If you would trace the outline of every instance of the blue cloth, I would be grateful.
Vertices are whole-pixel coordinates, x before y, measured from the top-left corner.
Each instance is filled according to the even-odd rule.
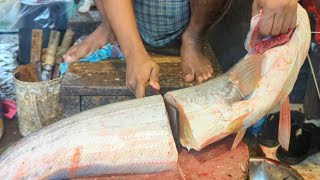
[[[171,42],[177,38],[181,36],[182,33],[187,26],[189,21],[190,15],[189,0],[134,0],[135,12],[136,19],[140,34],[143,40],[151,46],[156,47],[162,47]]]
[[[262,118],[255,124],[248,129],[253,135],[257,136],[258,134],[261,130],[263,125],[266,120],[267,116],[265,116]]]
[[[124,60],[124,58],[123,54],[120,49],[119,45],[107,44],[107,45],[84,58],[79,60],[79,62],[90,62],[92,63],[100,61],[107,59],[119,59]],[[60,75],[63,75],[67,73],[69,67],[69,63],[65,62],[61,63],[59,68],[60,70]]]

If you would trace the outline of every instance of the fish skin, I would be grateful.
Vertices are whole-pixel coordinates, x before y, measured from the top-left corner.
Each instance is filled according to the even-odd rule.
[[[153,173],[173,170],[176,168],[178,155],[174,140],[172,134],[163,99],[161,95],[102,106],[73,116],[41,129],[23,138],[4,152],[0,157],[0,180],[25,179],[62,179],[80,177],[98,176],[110,174]]]
[[[267,50],[263,53],[259,61],[250,61],[253,62],[260,62],[260,67],[251,67],[243,67],[244,64],[249,65],[254,63],[246,63],[255,56],[259,54],[253,50],[252,36],[254,35],[254,31],[259,22],[260,14],[252,18],[251,23],[251,27],[246,40],[245,46],[248,51],[247,55],[229,71],[222,75],[225,82],[220,82],[215,79],[210,80],[198,86],[190,88],[169,92],[164,97],[166,102],[178,109],[180,120],[180,141],[183,146],[189,149],[194,149],[198,151],[210,144],[239,131],[238,135],[233,146],[234,149],[242,138],[246,129],[254,124],[278,104],[284,101],[291,91],[297,78],[300,69],[307,55],[310,46],[311,34],[309,20],[308,16],[305,10],[299,5],[297,9],[297,25],[289,41],[283,44]],[[228,96],[228,102],[223,91],[229,91],[234,88],[238,93]],[[231,77],[246,77],[253,81],[247,82],[243,82]],[[233,84],[231,88],[222,88],[224,84]],[[252,71],[252,76],[247,76],[245,70]],[[256,79],[257,74],[259,78],[256,84],[252,85]],[[256,88],[246,88],[246,84]],[[283,137],[280,139],[285,139],[290,137]],[[246,96],[250,89],[250,94]]]

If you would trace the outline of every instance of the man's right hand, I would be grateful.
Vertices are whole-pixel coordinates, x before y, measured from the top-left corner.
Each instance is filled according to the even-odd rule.
[[[136,98],[140,98],[145,96],[145,89],[148,82],[150,82],[150,86],[157,90],[160,90],[159,77],[159,67],[150,57],[146,52],[135,52],[135,53],[131,55],[126,58],[126,84],[129,89],[135,94]]]

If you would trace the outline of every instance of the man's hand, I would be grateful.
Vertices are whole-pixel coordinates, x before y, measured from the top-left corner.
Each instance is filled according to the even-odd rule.
[[[145,91],[146,85],[149,81],[150,82],[150,86],[157,90],[160,90],[159,79],[159,67],[150,57],[147,53],[143,52],[139,53],[137,52],[132,55],[134,56],[129,56],[126,61],[127,65],[126,80],[127,87],[134,93],[137,98],[140,98],[145,96]]]
[[[254,0],[254,2],[252,8],[252,14],[255,15],[259,13],[260,9],[262,9],[262,19],[260,20],[260,24],[259,29],[261,34],[264,35],[277,35],[281,33],[285,33],[289,31],[287,30],[293,28],[296,26],[297,15],[296,17],[297,10],[298,0]]]

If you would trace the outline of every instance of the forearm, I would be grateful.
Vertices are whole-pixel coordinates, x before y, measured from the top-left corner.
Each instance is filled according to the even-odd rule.
[[[140,36],[138,30],[137,24],[135,18],[133,4],[132,0],[101,0],[104,8],[105,14],[107,17],[107,19],[111,25],[114,32],[117,38],[126,59],[132,52],[141,51],[144,53],[146,53]]]

